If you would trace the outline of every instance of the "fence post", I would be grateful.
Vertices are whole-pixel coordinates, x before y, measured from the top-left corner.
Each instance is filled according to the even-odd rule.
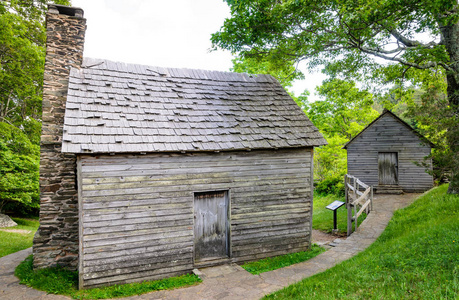
[[[354,206],[354,216],[356,216],[354,222],[355,222],[355,226],[354,230],[355,232],[358,228],[358,219],[357,214],[358,210],[358,206],[357,202]]]
[[[348,183],[349,177],[348,179],[347,173],[344,177],[345,187],[345,199],[347,211],[347,236],[350,236],[352,232],[352,208],[350,204],[349,198]]]
[[[370,207],[371,207],[370,211],[373,211],[373,186],[371,186],[371,189],[370,198],[371,196],[370,201]]]
[[[357,214],[361,211],[360,210],[365,211],[368,215],[373,209],[373,186],[369,186],[361,181],[357,178],[351,175],[346,174],[344,177],[345,189],[345,197],[347,212],[347,236],[349,236],[358,229],[358,218]],[[352,230],[352,222],[355,222],[354,230]],[[365,200],[365,204],[360,204],[361,200]],[[360,187],[364,189],[363,194],[360,190]],[[361,196],[359,198],[359,192]],[[352,201],[355,204],[351,204]],[[359,202],[356,201],[358,198]],[[359,205],[361,207],[359,210]],[[365,209],[362,208],[365,206]],[[351,211],[354,210],[354,213]],[[367,198],[370,197],[370,199]],[[370,201],[370,203],[367,202]]]

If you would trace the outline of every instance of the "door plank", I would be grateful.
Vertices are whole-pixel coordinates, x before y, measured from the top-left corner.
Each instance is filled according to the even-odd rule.
[[[203,259],[227,257],[227,213],[228,209],[227,202],[227,191],[219,191],[215,192],[195,193],[194,206],[194,215],[195,221],[194,230],[195,260],[198,261]]]
[[[378,155],[378,161],[379,185],[398,185],[398,161],[396,152],[379,152]]]

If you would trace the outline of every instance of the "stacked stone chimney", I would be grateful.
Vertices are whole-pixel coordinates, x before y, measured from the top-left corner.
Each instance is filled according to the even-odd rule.
[[[40,226],[34,238],[33,252],[35,268],[42,268],[60,265],[70,269],[76,270],[78,265],[78,224],[78,204],[76,180],[76,156],[72,154],[61,154],[64,117],[70,68],[74,67],[78,68],[82,65],[84,40],[86,21],[83,17],[83,10],[78,8],[56,5],[52,4],[48,6],[46,21],[47,36],[43,94],[43,120],[41,142],[40,171]]]

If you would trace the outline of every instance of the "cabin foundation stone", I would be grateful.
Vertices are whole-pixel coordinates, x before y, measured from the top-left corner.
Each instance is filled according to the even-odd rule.
[[[78,204],[76,182],[76,154],[61,153],[65,107],[67,95],[69,73],[71,67],[80,67],[82,62],[86,20],[82,17],[83,13],[81,9],[55,5],[50,5],[46,18],[47,29],[47,50],[45,66],[43,94],[43,120],[41,142],[40,167],[40,226],[34,238],[34,244],[33,248],[35,268],[42,268],[60,265],[76,270],[78,259]]]

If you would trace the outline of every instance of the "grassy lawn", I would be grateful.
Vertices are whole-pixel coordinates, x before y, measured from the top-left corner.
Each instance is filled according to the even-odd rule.
[[[38,220],[18,218],[11,218],[19,225],[14,227],[0,228],[0,229],[11,230],[21,230],[28,231],[23,233],[15,232],[8,232],[0,230],[0,257],[2,257],[10,254],[27,248],[32,247],[33,236],[38,228],[39,224]]]
[[[265,297],[265,299],[458,299],[459,289],[459,195],[446,195],[447,186],[441,186],[424,195],[407,208],[397,211],[384,232],[367,250],[335,267]]]
[[[345,196],[328,195],[324,196],[323,195],[314,194],[313,213],[313,229],[320,230],[331,234],[333,227],[333,211],[324,208],[331,203],[337,200],[345,202]],[[347,211],[345,205],[344,205],[337,210],[337,226],[341,235],[347,235]],[[366,214],[364,213],[358,217],[358,225],[366,218]],[[353,229],[355,226],[353,222]]]
[[[57,294],[69,296],[75,299],[106,299],[139,295],[150,292],[194,285],[201,281],[198,276],[189,274],[153,281],[147,281],[140,283],[135,283],[120,285],[116,285],[103,288],[97,288],[82,290],[77,290],[78,273],[59,268],[51,268],[39,270],[33,270],[32,265],[32,254],[16,268],[15,275],[19,278],[21,283],[37,289],[45,291],[51,294]]]
[[[316,256],[325,251],[325,249],[315,244],[313,244],[310,251],[299,252],[268,258],[263,259],[256,261],[246,263],[240,266],[247,271],[255,275],[261,273],[270,271],[288,266],[294,264],[308,260]]]

